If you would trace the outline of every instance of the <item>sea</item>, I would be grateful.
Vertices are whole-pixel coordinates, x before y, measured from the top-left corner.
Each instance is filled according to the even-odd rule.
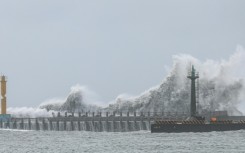
[[[37,131],[15,130],[0,130],[0,153],[234,153],[245,153],[245,130],[236,131],[220,132],[196,133],[164,133],[154,134],[149,131],[127,132],[97,132],[75,131]]]

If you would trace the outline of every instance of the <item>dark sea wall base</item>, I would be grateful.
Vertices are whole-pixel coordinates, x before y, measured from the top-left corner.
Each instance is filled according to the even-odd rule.
[[[245,129],[245,124],[243,123],[236,123],[232,124],[161,124],[163,125],[153,124],[151,126],[151,132],[154,133],[172,133],[189,132],[204,132],[221,131],[229,131],[240,130]]]

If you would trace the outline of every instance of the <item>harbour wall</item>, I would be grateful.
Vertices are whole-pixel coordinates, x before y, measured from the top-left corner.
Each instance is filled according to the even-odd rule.
[[[31,130],[41,130],[46,131],[44,130],[55,131],[83,131],[106,132],[126,132],[131,131],[150,130],[152,123],[156,120],[169,120],[173,119],[178,120],[182,120],[186,118],[188,114],[180,113],[171,113],[155,112],[153,113],[149,112],[143,113],[145,112],[135,112],[129,113],[131,112],[122,113],[124,112],[116,113],[117,112],[111,113],[107,112],[101,113],[102,112],[97,113],[93,112],[92,113],[88,112],[82,113],[68,113],[64,112],[66,113],[61,113],[53,114],[53,117],[41,118],[10,118],[7,120],[0,120],[0,128],[5,129]]]

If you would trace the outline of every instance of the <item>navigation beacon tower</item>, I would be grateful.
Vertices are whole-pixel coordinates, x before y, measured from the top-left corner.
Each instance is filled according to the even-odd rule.
[[[193,65],[192,66],[191,71],[189,75],[188,74],[187,78],[191,79],[191,108],[190,113],[191,117],[195,117],[197,115],[196,104],[196,84],[195,80],[199,78],[198,72],[197,74],[196,71]]]
[[[7,113],[6,108],[6,81],[7,83],[6,78],[3,74],[1,77],[0,75],[1,89],[1,97],[2,95],[1,104],[1,114],[6,114]]]

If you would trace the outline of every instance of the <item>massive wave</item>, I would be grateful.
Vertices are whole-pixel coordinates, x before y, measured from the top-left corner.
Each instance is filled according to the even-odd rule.
[[[168,69],[168,74],[161,84],[150,89],[142,93],[141,95],[133,97],[123,95],[119,95],[113,102],[106,106],[102,107],[97,105],[86,98],[88,95],[87,89],[78,85],[71,88],[71,92],[65,100],[50,100],[43,103],[37,108],[9,108],[8,112],[17,116],[50,116],[52,111],[82,112],[91,111],[89,112],[100,111],[115,111],[119,112],[124,111],[163,112],[189,112],[190,102],[190,81],[187,76],[193,64],[199,73],[200,78],[197,83],[199,88],[198,93],[198,111],[204,111],[227,110],[230,115],[242,115],[241,108],[239,111],[238,106],[244,103],[245,94],[244,89],[244,77],[243,68],[245,64],[245,52],[243,48],[239,46],[234,54],[227,60],[222,59],[217,61],[209,59],[203,62],[189,55],[183,54],[173,56],[173,66]],[[27,112],[24,114],[20,112]]]

